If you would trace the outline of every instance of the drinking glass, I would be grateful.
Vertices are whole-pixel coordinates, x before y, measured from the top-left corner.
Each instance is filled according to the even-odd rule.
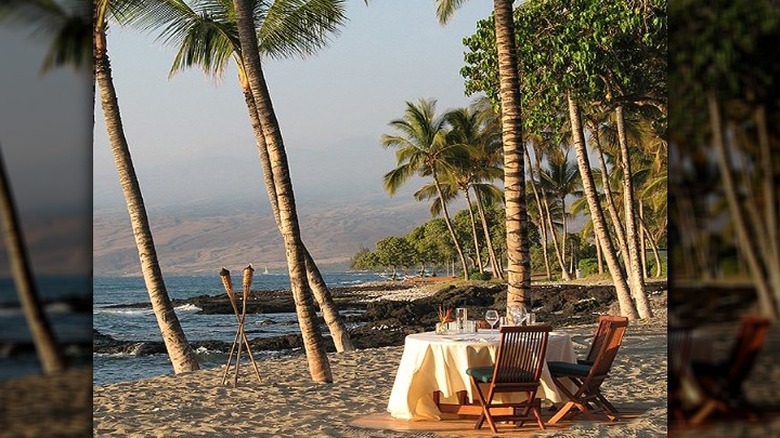
[[[491,331],[495,333],[495,325],[498,321],[499,320],[499,316],[497,311],[492,309],[487,311],[486,310],[485,319],[491,326]]]

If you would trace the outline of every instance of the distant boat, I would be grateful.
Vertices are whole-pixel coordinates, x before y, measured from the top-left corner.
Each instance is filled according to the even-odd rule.
[[[268,269],[269,268],[265,267],[263,273],[264,275],[268,275],[269,273]]]

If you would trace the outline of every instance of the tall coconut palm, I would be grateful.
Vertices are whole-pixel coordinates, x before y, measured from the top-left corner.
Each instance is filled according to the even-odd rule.
[[[445,127],[446,121],[444,117],[436,115],[436,100],[421,99],[417,104],[406,102],[407,107],[402,118],[391,121],[389,125],[399,132],[399,135],[383,134],[380,141],[383,147],[391,147],[396,148],[397,167],[384,175],[384,189],[393,196],[402,185],[415,175],[432,178],[435,189],[441,202],[441,207],[445,221],[460,261],[465,279],[469,279],[468,267],[463,251],[449,217],[446,201],[448,197],[442,185],[442,179],[446,173],[451,173],[469,159],[468,148],[460,144],[447,143]]]
[[[161,32],[159,37],[165,44],[176,46],[177,52],[171,70],[172,75],[183,69],[198,66],[208,74],[220,76],[231,59],[235,62],[253,130],[267,194],[277,226],[281,226],[273,169],[260,119],[241,58],[232,0],[216,0],[198,3],[196,9],[181,0],[156,0],[156,9],[143,16],[136,17],[145,28]],[[335,34],[344,21],[343,2],[339,0],[278,0],[269,5],[265,2],[255,2],[253,13],[258,35],[259,49],[266,57],[285,58],[312,54],[328,43],[328,34]],[[343,320],[312,256],[304,246],[307,280],[329,329],[337,351],[348,351],[354,348]]]
[[[279,210],[280,231],[285,245],[289,276],[296,304],[296,311],[302,335],[311,377],[316,382],[332,382],[332,375],[321,335],[316,324],[313,302],[306,272],[305,250],[302,243],[298,218],[286,154],[279,124],[275,114],[261,64],[252,3],[250,0],[233,0],[242,62],[259,117],[259,121],[267,144],[269,158],[274,168],[273,176]]]
[[[504,178],[506,213],[506,234],[508,261],[508,279],[507,306],[525,305],[530,287],[531,277],[525,196],[524,149],[521,118],[520,91],[520,77],[514,27],[512,0],[494,0],[494,16],[500,88],[502,137],[504,153]],[[437,15],[441,23],[446,23],[466,0],[435,0]]]
[[[566,206],[566,198],[571,195],[580,195],[581,180],[576,165],[568,159],[568,154],[557,150],[557,153],[550,155],[547,164],[547,169],[543,170],[541,174],[542,188],[551,196],[555,198],[561,208],[561,222],[562,226],[561,247],[560,252],[564,259],[564,263],[562,267],[562,272],[564,279],[570,279],[571,269],[567,267],[565,262],[566,246],[568,230],[568,214]]]
[[[595,234],[606,258],[612,279],[615,286],[621,313],[630,319],[636,319],[639,315],[631,300],[630,292],[621,267],[617,259],[611,239],[608,233],[602,209],[598,198],[586,148],[582,125],[581,112],[579,106],[570,93],[567,97],[575,151],[577,162],[582,178],[583,191],[588,203]]]
[[[482,231],[488,251],[492,272],[498,278],[503,278],[503,273],[500,265],[495,255],[486,220],[482,198],[486,196],[494,196],[500,190],[489,183],[502,175],[502,171],[496,161],[500,158],[500,140],[498,126],[491,108],[478,102],[469,108],[462,108],[451,111],[445,115],[450,128],[447,137],[447,141],[468,147],[471,153],[471,157],[462,168],[456,168],[452,175],[455,179],[455,183],[464,194],[468,206],[477,260],[480,272],[483,272],[473,207],[476,206],[481,221]],[[471,202],[470,191],[474,192],[476,203]]]
[[[113,82],[107,43],[108,20],[110,16],[121,17],[130,2],[99,0],[95,2],[95,16],[93,24],[95,76],[105,120],[110,145],[130,217],[133,233],[138,251],[142,273],[154,312],[175,373],[191,371],[199,369],[197,359],[185,336],[168,295],[157,256],[152,234],[138,179],[135,172],[127,139],[124,132],[115,88]]]

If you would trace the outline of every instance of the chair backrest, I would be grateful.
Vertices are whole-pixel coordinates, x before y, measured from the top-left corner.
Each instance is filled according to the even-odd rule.
[[[625,332],[628,326],[628,318],[617,320],[610,320],[605,322],[605,326],[606,333],[604,337],[598,353],[585,380],[584,386],[592,385],[596,387],[604,380],[609,372],[619,349],[622,344]]]
[[[553,328],[549,325],[535,325],[533,326],[505,326],[500,328],[500,340],[496,358],[496,364],[492,381],[494,385],[539,382],[544,365],[549,333]]]
[[[739,332],[735,343],[728,359],[728,380],[736,384],[741,383],[748,375],[755,361],[755,359],[763,346],[768,328],[769,321],[766,317],[751,315],[742,316]]]
[[[628,317],[605,315],[599,315],[599,321],[596,332],[586,359],[587,362],[593,363],[598,355],[607,333],[607,323],[617,321],[628,321]]]

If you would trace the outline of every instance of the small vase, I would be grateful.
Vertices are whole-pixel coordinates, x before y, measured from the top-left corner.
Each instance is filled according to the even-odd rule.
[[[447,325],[448,324],[439,322],[440,323],[436,323],[435,329],[435,333],[438,334],[445,334],[447,331]]]

